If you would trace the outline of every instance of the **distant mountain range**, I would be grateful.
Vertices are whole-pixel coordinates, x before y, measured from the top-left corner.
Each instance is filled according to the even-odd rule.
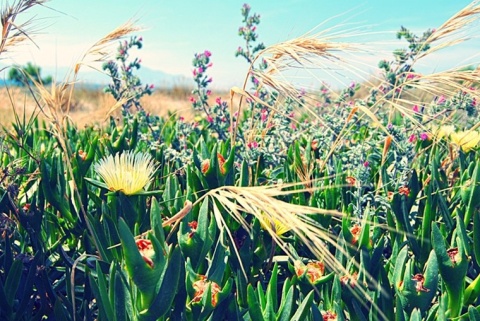
[[[168,89],[174,87],[193,87],[194,83],[193,80],[182,75],[175,75],[152,69],[143,66],[134,72],[139,77],[143,84],[153,84],[157,88]],[[82,70],[80,70],[78,78],[79,84],[83,86],[101,87],[105,86],[111,82],[109,77],[101,71],[97,71],[86,67]],[[65,67],[41,67],[41,73],[42,77],[51,76],[58,81],[62,81],[66,79],[66,75],[71,72],[71,68]],[[8,68],[1,73],[0,86],[8,85],[12,84],[7,80]]]

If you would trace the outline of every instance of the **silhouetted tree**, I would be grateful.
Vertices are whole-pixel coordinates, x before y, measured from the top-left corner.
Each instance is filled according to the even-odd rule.
[[[22,86],[33,83],[33,81],[38,82],[45,84],[50,84],[52,81],[52,77],[48,76],[44,78],[41,78],[41,67],[34,65],[29,61],[25,66],[17,66],[10,69],[8,75],[8,79],[12,81],[17,85]]]

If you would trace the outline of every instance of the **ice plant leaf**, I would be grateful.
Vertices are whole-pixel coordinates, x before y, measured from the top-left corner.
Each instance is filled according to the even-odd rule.
[[[132,195],[144,192],[144,188],[151,180],[156,169],[156,164],[149,154],[145,153],[135,153],[132,151],[128,151],[120,154],[111,155],[102,159],[95,165],[95,169],[99,175],[104,181],[110,191],[120,191],[126,195]]]

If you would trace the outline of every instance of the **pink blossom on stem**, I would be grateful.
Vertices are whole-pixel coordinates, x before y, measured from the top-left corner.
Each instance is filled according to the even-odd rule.
[[[247,146],[249,149],[254,149],[258,147],[258,143],[255,141],[251,141],[253,142],[249,142],[248,141]]]
[[[438,104],[440,105],[445,103],[446,101],[446,100],[445,96],[442,95],[438,98],[437,103]]]
[[[264,122],[267,120],[267,110],[265,109],[263,109],[261,113],[261,121]]]

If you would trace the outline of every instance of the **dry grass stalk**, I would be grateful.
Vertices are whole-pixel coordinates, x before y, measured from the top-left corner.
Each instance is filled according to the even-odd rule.
[[[263,50],[254,58],[242,89],[236,88],[231,90],[231,98],[235,93],[258,102],[246,90],[247,79],[252,76],[256,78],[260,84],[260,88],[265,87],[271,90],[278,92],[279,96],[285,99],[290,99],[300,104],[300,97],[310,94],[305,92],[304,88],[300,88],[290,80],[287,74],[291,69],[300,68],[307,71],[320,68],[327,71],[332,68],[326,65],[332,65],[341,70],[348,70],[355,73],[360,70],[352,65],[344,56],[356,53],[367,53],[367,49],[358,44],[342,42],[332,42],[332,37],[326,34],[328,30],[323,32],[312,34],[309,33],[297,38],[270,46]],[[307,105],[303,111],[307,113],[313,118],[320,122],[326,129],[331,131],[327,123],[323,121],[322,117],[317,114],[315,110]],[[264,58],[268,65],[267,69],[263,70],[253,68],[254,63]],[[354,36],[353,34],[339,34],[334,37],[349,37]],[[243,100],[240,99],[238,110],[238,114],[241,114],[242,104]],[[235,143],[235,131],[232,132],[232,143]],[[315,98],[310,98],[309,101],[315,101]],[[271,106],[266,105],[267,108],[272,109]],[[273,111],[277,113],[279,109]]]
[[[0,43],[0,55],[8,51],[28,39],[33,40],[29,35],[35,32],[31,27],[34,20],[30,19],[22,23],[17,23],[17,19],[23,13],[27,11],[31,8],[38,5],[43,5],[50,0],[18,0],[10,4],[7,2],[3,4],[0,10],[0,19],[2,30],[1,29],[2,37]]]
[[[441,49],[461,43],[469,39],[467,36],[461,36],[460,32],[473,23],[478,20],[480,12],[480,4],[476,1],[474,1],[458,12],[439,27],[430,35],[426,41],[426,43],[431,45],[430,49],[419,55],[418,60],[428,55]],[[443,40],[445,41],[434,45],[432,44]]]
[[[136,25],[134,21],[130,20],[125,23],[107,34],[90,47],[83,55],[79,61],[75,64],[74,69],[74,74],[78,73],[82,65],[87,65],[93,68],[90,62],[102,62],[107,60],[111,56],[113,51],[111,47],[113,43],[115,43],[120,40],[133,33],[143,29]]]
[[[117,28],[98,41],[84,53],[80,61],[76,63],[72,72],[63,82],[52,82],[50,90],[45,87],[43,83],[32,80],[41,101],[46,105],[40,106],[42,111],[52,124],[52,131],[57,138],[63,151],[64,159],[69,176],[73,178],[73,171],[69,155],[73,154],[66,142],[67,141],[65,124],[69,121],[68,114],[73,95],[73,92],[80,68],[86,61],[90,57],[95,57],[94,61],[98,62],[109,56],[105,50],[110,45],[126,36],[132,32],[140,30],[130,21],[125,24]],[[81,198],[74,180],[72,180],[74,193],[80,205],[80,209],[84,212],[82,216],[86,217],[85,208],[82,204]],[[93,230],[88,220],[86,220],[88,230],[93,236]],[[110,110],[116,109],[116,104]],[[62,108],[66,103],[66,109]]]
[[[330,253],[328,246],[332,246],[374,283],[377,283],[367,272],[362,270],[360,266],[350,255],[339,242],[335,235],[325,229],[311,218],[316,215],[328,215],[340,221],[345,215],[341,212],[288,203],[277,199],[278,196],[301,192],[310,191],[310,188],[299,191],[284,190],[296,184],[286,184],[281,186],[242,187],[224,186],[210,191],[193,205],[198,204],[206,197],[210,197],[212,201],[214,217],[221,232],[227,234],[231,244],[235,244],[232,234],[222,214],[222,209],[218,208],[216,201],[223,206],[223,211],[240,223],[245,230],[251,232],[251,227],[244,218],[246,214],[252,215],[262,222],[269,221],[273,224],[264,224],[263,228],[270,234],[272,238],[292,261],[299,260],[290,249],[288,245],[276,231],[273,222],[281,222],[289,228],[313,254],[317,259],[323,262],[332,271],[342,275],[349,275],[350,273],[336,257]],[[363,288],[359,287],[360,293],[364,296],[364,300],[369,297],[367,293]],[[230,246],[239,258],[238,249],[234,246]],[[347,247],[356,248],[352,245],[347,243]],[[366,218],[362,224],[367,223]],[[371,226],[376,225],[370,222]]]

